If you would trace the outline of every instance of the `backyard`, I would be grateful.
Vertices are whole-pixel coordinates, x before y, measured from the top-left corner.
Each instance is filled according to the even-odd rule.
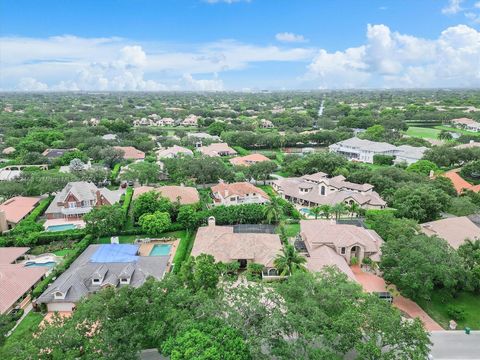
[[[433,293],[431,301],[419,301],[418,304],[436,321],[444,328],[448,328],[448,323],[452,318],[449,314],[449,309],[453,307],[457,309],[463,310],[464,320],[456,320],[458,325],[456,329],[462,329],[467,326],[474,330],[480,330],[480,295],[468,292],[462,292],[455,298],[444,301],[442,295],[439,291]]]
[[[20,323],[18,327],[14,330],[10,337],[7,338],[3,346],[0,347],[0,359],[12,359],[17,351],[15,350],[18,346],[23,344],[25,339],[30,339],[35,331],[36,331],[44,316],[40,313],[31,311]]]
[[[407,131],[406,130],[406,135],[410,136],[415,137],[430,139],[438,139],[438,135],[440,132],[440,130],[433,128],[412,127],[409,127]]]

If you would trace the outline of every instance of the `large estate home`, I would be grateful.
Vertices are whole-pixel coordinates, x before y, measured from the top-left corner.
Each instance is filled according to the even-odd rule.
[[[68,218],[79,219],[85,214],[89,212],[95,207],[103,205],[112,205],[119,202],[123,191],[121,190],[112,191],[107,188],[98,188],[94,183],[83,181],[78,182],[70,182],[57,194],[45,213],[48,219]]]
[[[37,197],[26,197],[18,196],[9,199],[0,205],[0,234],[9,230],[13,228],[22,220],[29,214],[33,211],[37,204],[41,199]]]
[[[167,198],[173,203],[177,202],[182,205],[186,205],[198,203],[200,201],[200,197],[197,189],[193,187],[170,185],[157,187],[145,186],[138,187],[134,189],[133,200],[137,199],[141,195],[151,191],[154,191],[158,193],[163,197]]]
[[[409,165],[419,160],[423,157],[423,153],[428,149],[425,147],[415,147],[407,145],[398,146],[383,142],[375,142],[354,137],[352,138],[338,142],[329,146],[330,151],[344,156],[350,160],[359,162],[372,163],[375,155],[387,155],[395,157],[395,162],[399,163],[403,162]]]
[[[156,153],[157,157],[157,159],[165,159],[176,158],[183,155],[184,156],[193,156],[193,152],[189,149],[181,146],[175,145],[170,147],[158,150]]]
[[[29,293],[44,277],[49,268],[44,266],[31,267],[21,262],[29,248],[27,247],[0,247],[0,315],[8,313],[18,305],[21,309],[28,305],[30,298]]]
[[[261,154],[256,153],[252,154],[240,157],[236,157],[229,160],[230,163],[235,166],[249,166],[257,163],[266,161],[270,161],[270,159],[264,155],[262,154]]]
[[[369,258],[375,262],[379,262],[381,255],[382,238],[373,230],[367,229],[359,225],[345,224],[340,224],[333,220],[300,220],[300,238],[296,241],[295,245],[299,251],[305,255],[307,260],[306,266],[310,271],[319,272],[326,266],[334,266],[347,275],[350,279],[355,280],[355,277],[349,265],[354,256],[360,264],[365,258]]]
[[[453,126],[464,129],[470,131],[476,132],[480,132],[480,123],[472,119],[468,118],[459,118],[457,119],[452,119],[451,122]]]
[[[448,242],[451,247],[457,249],[469,238],[471,241],[480,240],[480,228],[466,216],[460,217],[453,217],[420,224],[420,231],[429,236],[436,236],[442,238]]]
[[[349,204],[356,203],[361,207],[367,209],[382,209],[386,207],[386,202],[382,199],[378,193],[373,190],[373,185],[367,184],[358,184],[345,181],[345,177],[341,175],[330,178],[322,171],[317,173],[296,178],[287,178],[275,180],[272,185],[275,190],[281,195],[281,197],[296,204],[310,207],[322,205],[333,205],[339,203],[344,203]]]
[[[277,276],[277,272],[274,266],[274,260],[282,252],[282,244],[278,234],[237,232],[236,227],[230,226],[217,226],[215,222],[215,218],[211,217],[208,220],[208,226],[200,227],[197,232],[191,255],[195,257],[202,254],[208,254],[213,256],[216,261],[226,263],[235,262],[239,261],[240,269],[245,269],[249,263],[256,263],[264,266],[263,277],[273,276]]]
[[[36,304],[46,304],[48,311],[64,311],[69,312],[74,310],[76,304],[84,297],[107,287],[116,288],[126,286],[140,287],[150,275],[157,279],[162,279],[169,263],[169,255],[155,256],[138,256],[140,245],[126,244],[104,244],[102,245],[90,245],[72,264],[64,273],[57,278],[37,300]]]
[[[268,195],[261,189],[248,182],[240,182],[228,184],[223,182],[221,182],[211,188],[213,196],[214,205],[223,205],[227,206],[231,205],[252,204],[252,203],[261,204],[268,202],[270,199]]]
[[[237,153],[234,149],[228,146],[228,144],[224,143],[212,143],[211,145],[199,147],[197,150],[203,154],[203,155],[212,157],[225,156],[229,156],[236,155]]]

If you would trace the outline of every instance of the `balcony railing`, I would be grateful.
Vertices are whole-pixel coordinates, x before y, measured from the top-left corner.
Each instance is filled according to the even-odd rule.
[[[61,210],[62,214],[67,215],[72,215],[85,214],[91,211],[92,209],[92,207],[91,206],[88,206],[84,207],[66,208],[61,208]]]

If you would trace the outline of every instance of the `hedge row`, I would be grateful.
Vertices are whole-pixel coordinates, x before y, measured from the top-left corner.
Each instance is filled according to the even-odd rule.
[[[41,216],[44,213],[53,199],[53,197],[47,197],[49,198],[42,199],[39,203],[37,207],[23,220],[17,225],[19,225],[24,221],[36,221],[40,215]]]
[[[32,297],[36,299],[46,290],[51,281],[59,276],[67,269],[68,269],[73,262],[92,242],[92,237],[89,235],[87,235],[79,242],[74,246],[74,251],[60,264],[54,269],[50,275],[36,285],[32,292]]]
[[[186,258],[187,258],[190,253],[193,246],[195,232],[187,231],[187,236],[181,239],[179,244],[173,261],[174,265],[173,272],[177,274],[180,269],[181,265]]]
[[[124,228],[129,228],[130,226],[128,225],[132,225],[133,219],[129,219],[129,211],[132,200],[133,194],[133,188],[129,187],[126,190],[122,206],[122,210],[124,214]]]
[[[121,168],[121,164],[119,163],[117,163],[112,170],[110,177],[110,180],[113,182],[115,182],[119,174]]]

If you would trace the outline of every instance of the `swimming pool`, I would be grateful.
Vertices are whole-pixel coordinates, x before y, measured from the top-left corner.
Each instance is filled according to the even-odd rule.
[[[78,227],[74,224],[62,224],[58,225],[51,225],[47,227],[47,231],[51,231],[55,232],[56,231],[60,231],[73,230],[77,228]]]
[[[155,244],[152,249],[149,255],[150,256],[165,256],[170,254],[171,246],[173,245],[167,244]]]
[[[307,215],[311,215],[311,210],[308,208],[302,208],[299,210],[302,214]]]
[[[31,262],[27,262],[26,264],[25,262],[25,267],[54,267],[56,264],[56,262],[49,262],[41,263]]]

